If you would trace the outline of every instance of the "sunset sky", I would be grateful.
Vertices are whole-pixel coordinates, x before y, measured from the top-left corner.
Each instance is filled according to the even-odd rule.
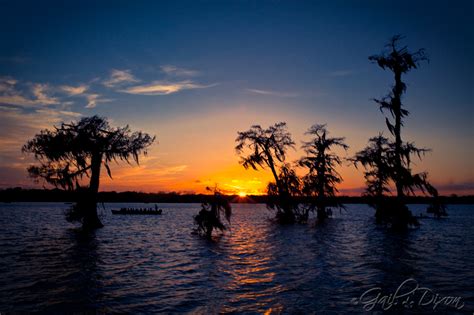
[[[391,74],[370,63],[367,57],[380,52],[389,38],[396,34],[406,35],[405,42],[412,50],[424,47],[431,60],[405,77],[408,87],[404,103],[410,112],[402,136],[420,146],[433,149],[422,162],[416,162],[415,171],[429,171],[431,181],[443,193],[474,194],[473,150],[474,60],[473,1],[452,1],[447,4],[425,1],[329,1],[325,4],[299,1],[146,1],[56,1],[0,1],[0,188],[36,186],[27,176],[26,167],[34,160],[20,152],[21,146],[41,129],[90,115],[106,116],[114,126],[129,124],[133,130],[141,130],[157,136],[157,140],[139,166],[113,165],[113,181],[103,177],[101,190],[115,190],[203,192],[207,186],[216,184],[227,193],[263,193],[271,176],[268,171],[244,171],[234,150],[236,134],[258,123],[264,127],[285,120],[298,148],[290,153],[287,160],[293,161],[303,154],[299,147],[305,132],[313,123],[326,123],[332,136],[345,136],[350,149],[342,156],[350,156],[365,146],[368,138],[382,131],[387,135],[384,116],[371,98],[385,96],[392,84]],[[359,194],[364,185],[363,173],[346,163],[339,170],[345,180],[340,188],[342,194]]]

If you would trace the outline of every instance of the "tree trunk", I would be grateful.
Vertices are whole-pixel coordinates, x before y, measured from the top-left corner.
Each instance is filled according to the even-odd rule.
[[[410,224],[417,225],[417,220],[412,215],[410,210],[406,207],[404,199],[403,183],[404,179],[403,177],[402,150],[401,125],[402,127],[401,99],[404,89],[403,83],[401,79],[402,72],[398,69],[394,70],[395,78],[395,85],[393,91],[393,101],[395,120],[394,132],[395,134],[395,183],[397,191],[397,196],[395,210],[393,214],[392,224],[392,228],[397,229],[405,229]]]
[[[274,177],[278,189],[279,205],[283,211],[283,214],[279,216],[279,221],[282,223],[294,223],[295,219],[295,214],[294,216],[293,210],[290,205],[290,198],[289,193],[283,186],[280,180],[276,171],[272,156],[269,152],[266,152],[268,159],[268,164]]]
[[[318,194],[317,198],[318,202],[317,209],[317,217],[320,221],[324,221],[328,216],[326,211],[325,200],[325,176],[326,166],[324,157],[325,153],[323,152],[319,154],[319,158],[321,161],[321,165],[317,175],[318,177],[318,183],[319,185],[318,190]]]
[[[328,217],[328,215],[325,207],[323,206],[318,206],[317,211],[317,219],[321,222],[325,221]]]
[[[91,159],[91,176],[90,183],[87,195],[87,200],[85,201],[83,227],[89,229],[94,229],[104,227],[100,220],[97,213],[97,203],[99,187],[101,165],[102,163],[102,153],[94,153]]]
[[[395,124],[394,128],[395,138],[395,154],[396,176],[395,181],[397,192],[397,198],[400,202],[404,197],[403,186],[401,175],[402,165],[402,156],[401,148],[402,150],[401,127],[401,96],[403,92],[403,84],[401,80],[401,72],[396,70],[395,75],[395,79],[394,96],[393,100],[394,104]]]
[[[270,153],[267,153],[268,159],[268,163],[275,180],[278,190],[279,194],[281,195],[283,191],[283,189],[274,165],[273,159]]]

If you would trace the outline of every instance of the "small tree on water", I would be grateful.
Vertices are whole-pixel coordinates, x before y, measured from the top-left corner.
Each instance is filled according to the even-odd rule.
[[[97,197],[99,188],[101,165],[105,166],[108,176],[112,178],[110,166],[111,161],[121,160],[130,163],[131,159],[138,164],[140,153],[146,154],[146,150],[156,139],[145,133],[139,132],[131,132],[128,126],[115,128],[111,127],[105,118],[95,116],[84,118],[77,122],[62,123],[60,127],[56,127],[52,130],[43,130],[23,146],[22,151],[34,154],[35,159],[41,164],[28,167],[28,173],[36,180],[43,179],[48,183],[64,189],[75,190],[80,193],[79,201],[66,218],[71,221],[81,221],[84,228],[98,228],[103,226],[97,214]],[[85,177],[90,178],[88,186],[81,186],[79,181]]]
[[[206,189],[213,192],[213,196],[210,198],[209,202],[202,203],[200,212],[194,217],[194,221],[197,226],[197,232],[209,239],[211,239],[213,230],[216,229],[224,232],[227,228],[222,219],[222,215],[230,225],[230,221],[232,213],[232,209],[230,204],[227,199],[224,198],[221,193],[217,188],[212,189],[208,187]]]
[[[346,150],[350,147],[344,143],[344,137],[329,137],[326,125],[314,124],[305,134],[312,136],[311,140],[304,142],[302,147],[307,155],[299,160],[299,165],[306,168],[308,172],[303,178],[303,194],[315,197],[315,201],[309,209],[316,208],[318,219],[322,221],[328,217],[328,211],[329,207],[341,207],[342,205],[330,200],[334,198],[337,191],[336,185],[342,182],[342,178],[335,168],[341,165],[342,160],[333,150],[338,147]]]
[[[277,219],[282,223],[292,223],[293,221],[302,222],[307,221],[307,209],[301,205],[297,198],[302,196],[302,182],[295,170],[290,163],[283,163],[280,167],[278,175],[279,182],[285,192],[284,196],[280,195],[278,186],[277,186],[276,182],[270,182],[267,186],[267,192],[268,198],[267,203],[267,207],[277,211]],[[291,219],[288,220],[289,215],[285,214],[284,209],[289,209],[287,210],[291,215]]]
[[[366,189],[364,195],[370,198],[370,205],[376,209],[376,218],[378,223],[384,222],[389,216],[387,212],[389,209],[389,202],[384,202],[386,199],[386,194],[390,192],[389,185],[393,158],[391,153],[393,152],[389,140],[380,133],[377,137],[370,138],[368,146],[362,150],[356,153],[354,157],[350,159],[354,164],[356,169],[360,163],[365,169],[364,175],[366,182]]]

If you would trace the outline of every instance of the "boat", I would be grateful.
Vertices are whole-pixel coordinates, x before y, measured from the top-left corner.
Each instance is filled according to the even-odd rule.
[[[122,208],[118,210],[111,210],[112,212],[112,214],[131,215],[161,215],[162,213],[162,209],[150,209],[152,208],[144,209],[136,209]]]

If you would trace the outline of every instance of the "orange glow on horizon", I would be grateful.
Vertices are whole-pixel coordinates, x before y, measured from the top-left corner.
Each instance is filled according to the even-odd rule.
[[[244,130],[254,123],[255,117],[265,117],[257,121],[265,126],[282,119],[283,113],[296,144],[306,139],[304,133],[307,127],[313,123],[313,117],[306,112],[288,114],[275,107],[271,114],[251,109],[245,105],[237,104],[230,110],[222,110],[191,117],[187,116],[179,117],[169,121],[162,121],[159,125],[159,130],[148,122],[134,123],[140,128],[158,136],[159,143],[150,148],[147,156],[140,157],[140,165],[129,165],[125,163],[111,164],[113,180],[108,178],[106,172],[102,172],[100,190],[105,191],[139,191],[152,193],[163,192],[176,192],[184,194],[209,194],[205,187],[216,187],[226,195],[239,195],[241,191],[248,195],[265,195],[268,183],[275,181],[269,169],[260,170],[245,169],[239,162],[239,157],[235,152],[235,138],[237,130]],[[349,157],[366,145],[366,140],[373,132],[368,128],[353,129],[349,122],[332,121],[325,116],[321,120],[327,122],[334,136],[347,135],[346,142],[352,146],[348,152],[342,151],[336,152],[342,157]],[[344,163],[337,169],[344,181],[337,186],[340,195],[351,196],[360,196],[365,186],[363,170],[354,168],[352,164]],[[445,170],[434,166],[436,161],[435,156],[427,156],[419,167],[414,166],[414,171],[428,171],[434,184],[445,184]],[[297,146],[295,150],[289,150],[286,161],[291,163],[303,155],[303,151]],[[450,180],[454,182],[471,182],[470,176],[467,172],[464,177]],[[297,167],[297,174],[303,177],[305,170]],[[180,136],[180,146],[176,145],[176,135]],[[445,189],[439,192],[446,195],[451,192]],[[465,193],[470,193],[469,188]]]
[[[208,187],[213,188],[215,187],[224,194],[229,195],[236,195],[242,198],[254,195],[266,195],[266,191],[268,183],[274,181],[273,177],[270,171],[266,170],[259,170],[245,169],[237,163],[227,166],[221,166],[212,171],[211,166],[196,169],[187,167],[172,167],[160,169],[155,169],[144,163],[139,166],[131,167],[127,165],[123,167],[118,167],[113,171],[113,179],[108,178],[105,172],[102,173],[101,186],[101,191],[137,191],[153,193],[164,192],[176,192],[186,194],[212,194],[206,188]],[[345,168],[342,172],[345,179],[341,185],[338,185],[339,195],[358,196],[361,194],[364,184],[361,178],[357,178],[357,174],[351,169],[347,170]],[[212,172],[207,172],[209,168]]]

